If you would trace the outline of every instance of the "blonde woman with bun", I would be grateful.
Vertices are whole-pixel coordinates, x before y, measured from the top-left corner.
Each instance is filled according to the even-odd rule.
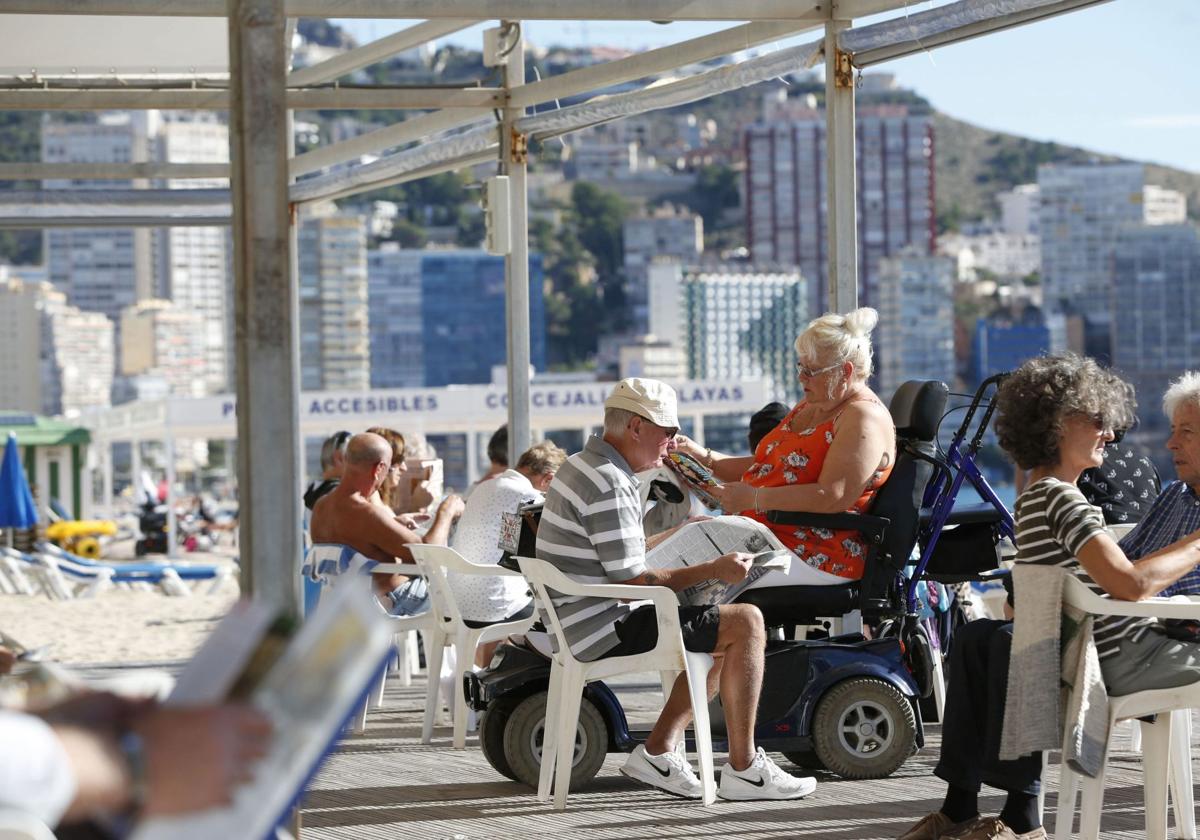
[[[676,447],[707,466],[726,484],[713,492],[726,512],[739,512],[764,523],[805,565],[822,573],[828,583],[862,578],[866,546],[857,532],[779,525],[767,521],[765,512],[772,510],[830,513],[863,511],[890,474],[895,458],[895,430],[888,410],[866,384],[872,369],[871,333],[879,318],[874,308],[860,308],[844,315],[831,313],[812,320],[796,340],[797,374],[805,395],[776,428],[763,437],[752,456],[731,456],[711,451],[681,435]]]

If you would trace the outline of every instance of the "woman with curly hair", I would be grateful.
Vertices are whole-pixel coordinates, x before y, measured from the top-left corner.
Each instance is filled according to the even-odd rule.
[[[1030,471],[1029,484],[1016,502],[1017,562],[1057,566],[1069,571],[1098,593],[1127,601],[1154,596],[1200,562],[1200,531],[1131,563],[1107,531],[1101,510],[1089,504],[1076,484],[1083,471],[1101,465],[1106,444],[1114,439],[1113,429],[1129,427],[1135,408],[1132,387],[1091,360],[1070,353],[1033,358],[1004,380],[998,389],[996,430],[1001,446],[1020,468]],[[952,651],[941,755],[934,773],[950,784],[942,808],[919,822],[901,840],[1032,840],[1046,837],[1037,807],[1042,761],[1040,753],[1002,762],[998,757],[1012,638],[1012,622],[979,620],[960,628]],[[1129,617],[1096,617],[1093,634],[1108,694],[1118,696],[1138,690],[1176,687],[1200,680],[1200,645],[1169,639],[1154,619]],[[976,797],[983,782],[1009,794],[999,817],[979,817]]]

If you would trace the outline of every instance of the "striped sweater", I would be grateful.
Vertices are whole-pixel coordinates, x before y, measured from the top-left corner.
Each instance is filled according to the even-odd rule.
[[[547,491],[536,543],[536,556],[554,565],[571,579],[584,584],[620,583],[644,574],[645,547],[638,479],[619,451],[595,435],[587,441],[584,450],[570,457],[557,472]],[[628,615],[632,607],[613,599],[558,596],[552,597],[573,655],[583,660],[595,660],[619,643],[614,625]]]
[[[1077,556],[1084,545],[1106,528],[1101,510],[1090,504],[1076,486],[1051,477],[1037,481],[1023,492],[1016,503],[1016,539],[1018,546],[1017,561],[1062,567],[1075,575],[1092,590],[1101,595],[1107,594],[1080,565]],[[1096,616],[1093,634],[1099,658],[1103,660],[1117,652],[1121,640],[1139,627],[1154,623],[1154,619],[1125,616]]]

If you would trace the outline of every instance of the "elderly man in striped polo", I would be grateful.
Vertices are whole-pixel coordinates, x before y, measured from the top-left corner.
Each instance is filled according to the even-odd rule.
[[[655,380],[633,378],[620,381],[605,403],[604,436],[589,438],[583,451],[568,458],[548,488],[537,540],[536,554],[579,582],[667,586],[676,592],[713,577],[732,583],[744,579],[750,567],[750,555],[731,553],[705,564],[675,569],[646,569],[645,552],[673,532],[644,537],[637,473],[657,466],[673,446],[678,429],[676,393],[670,386]],[[715,663],[708,680],[710,695],[720,688],[729,738],[729,759],[722,769],[718,795],[726,799],[797,799],[815,790],[815,780],[787,775],[754,743],[753,732],[764,664],[765,632],[762,615],[754,605],[680,606],[683,640],[689,650],[714,654]],[[555,600],[573,654],[584,660],[643,653],[657,644],[657,627],[652,605],[635,608],[614,599],[563,597]],[[700,798],[702,785],[684,755],[684,731],[692,716],[687,687],[678,681],[645,745],[637,747],[621,770],[627,776],[686,798]]]

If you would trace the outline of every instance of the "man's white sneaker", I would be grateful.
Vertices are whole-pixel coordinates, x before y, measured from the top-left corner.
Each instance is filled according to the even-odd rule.
[[[638,745],[620,769],[621,773],[631,778],[658,788],[681,797],[697,799],[702,797],[702,784],[685,757],[684,746],[681,741],[674,751],[657,755],[648,754],[643,745]]]
[[[759,746],[750,765],[745,770],[737,771],[728,762],[722,767],[718,796],[727,800],[785,800],[801,798],[813,792],[817,781],[811,777],[795,777],[781,770]]]

